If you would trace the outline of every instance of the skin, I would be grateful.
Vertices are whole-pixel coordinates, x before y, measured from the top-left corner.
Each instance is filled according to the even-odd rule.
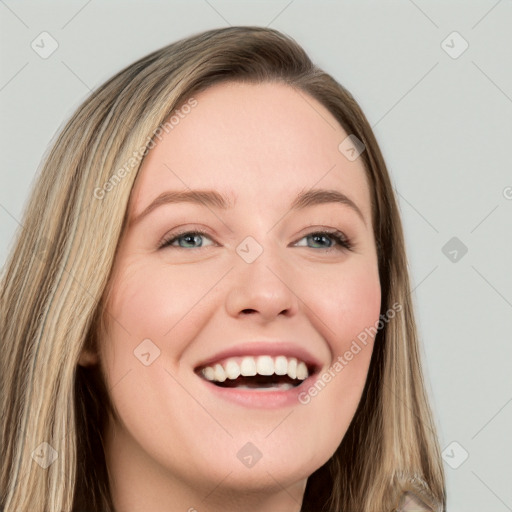
[[[106,374],[109,393],[119,417],[106,431],[106,454],[116,512],[256,511],[299,512],[307,478],[330,458],[342,440],[356,410],[365,383],[373,345],[373,338],[310,402],[273,409],[250,408],[215,397],[193,370],[200,360],[241,341],[266,340],[291,340],[311,351],[326,370],[347,351],[358,334],[379,320],[381,291],[371,217],[370,192],[361,158],[349,162],[337,147],[348,136],[335,119],[318,101],[285,85],[223,83],[195,95],[198,105],[148,153],[137,177],[128,210],[131,221],[161,193],[168,190],[213,189],[226,195],[237,204],[227,211],[190,203],[172,203],[160,206],[124,233],[114,265],[113,292],[107,309],[116,321],[110,324],[108,339],[102,340],[99,355],[84,353],[79,364],[101,364]],[[301,211],[290,211],[289,205],[299,192],[313,188],[335,189],[349,196],[362,211],[364,221],[348,206],[336,203],[314,205]],[[330,228],[342,231],[354,244],[352,252],[342,248],[331,238],[316,240],[306,235]],[[263,247],[263,253],[248,265],[235,249],[249,235]],[[145,366],[134,355],[135,348],[147,338],[162,351],[152,364]],[[263,455],[251,469],[243,466],[236,454],[247,442],[252,442]],[[176,240],[173,247],[158,248],[161,239],[180,230],[205,229],[209,235]]]

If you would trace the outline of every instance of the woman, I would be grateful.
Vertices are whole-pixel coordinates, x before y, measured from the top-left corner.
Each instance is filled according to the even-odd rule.
[[[1,291],[2,449],[1,504],[4,511],[115,511],[204,510],[337,511],[444,510],[446,499],[440,451],[423,383],[401,223],[387,169],[368,122],[352,96],[331,77],[313,65],[298,43],[275,30],[256,27],[231,27],[202,33],[160,49],[127,67],[94,92],[75,113],[53,145],[31,197],[17,241],[5,267]]]

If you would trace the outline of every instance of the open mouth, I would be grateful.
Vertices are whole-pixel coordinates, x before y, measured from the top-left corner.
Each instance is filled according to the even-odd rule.
[[[254,357],[250,356],[229,358],[215,363],[196,368],[196,373],[204,379],[221,388],[230,388],[260,390],[274,390],[285,391],[299,386],[310,376],[316,372],[316,368],[312,365],[293,357],[280,356],[274,357],[266,355]]]
[[[297,379],[292,379],[287,376],[280,376],[276,375],[268,376],[257,375],[252,377],[247,377],[241,376],[233,380],[229,379],[223,382],[212,382],[219,387],[244,389],[267,388],[274,388],[282,390],[287,390],[299,385],[304,381]]]

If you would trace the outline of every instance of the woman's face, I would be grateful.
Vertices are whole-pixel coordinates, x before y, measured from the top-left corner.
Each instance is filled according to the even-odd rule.
[[[371,218],[370,193],[362,160],[338,147],[348,136],[325,107],[311,97],[282,84],[221,83],[195,96],[197,105],[184,111],[146,156],[135,183],[129,206],[129,223],[114,264],[112,296],[108,306],[111,321],[109,338],[101,341],[100,357],[119,422],[111,426],[109,463],[133,479],[170,480],[195,489],[213,490],[222,481],[222,489],[260,489],[298,485],[328,460],[339,445],[353,417],[364,386],[373,346],[371,335],[358,352],[353,343],[359,334],[379,320],[381,292]],[[352,245],[350,251],[326,232],[342,232]],[[334,192],[349,197],[355,207],[334,199]],[[283,375],[253,377],[254,372]],[[242,370],[247,376],[233,379]]]

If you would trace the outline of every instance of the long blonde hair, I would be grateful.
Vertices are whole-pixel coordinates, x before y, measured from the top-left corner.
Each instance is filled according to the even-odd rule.
[[[112,410],[102,370],[76,365],[84,347],[95,348],[107,326],[107,302],[111,272],[119,241],[125,229],[128,201],[143,155],[153,146],[155,135],[174,111],[208,86],[226,81],[284,83],[315,98],[334,115],[346,132],[360,139],[367,149],[361,154],[370,184],[373,222],[382,292],[381,313],[385,313],[395,302],[401,304],[404,310],[377,333],[365,388],[353,421],[332,458],[308,478],[302,511],[359,512],[387,512],[396,508],[403,493],[412,489],[433,511],[444,511],[446,500],[443,468],[435,429],[424,386],[402,228],[394,193],[383,157],[367,120],[351,94],[327,74],[313,64],[302,48],[291,38],[275,30],[258,27],[231,27],[203,32],[164,47],[129,65],[92,93],[70,119],[52,145],[28,201],[20,229],[2,274],[0,315],[1,361],[1,505],[4,512],[38,512],[82,510],[113,511],[102,439],[103,429]],[[47,462],[38,465],[38,456]]]

